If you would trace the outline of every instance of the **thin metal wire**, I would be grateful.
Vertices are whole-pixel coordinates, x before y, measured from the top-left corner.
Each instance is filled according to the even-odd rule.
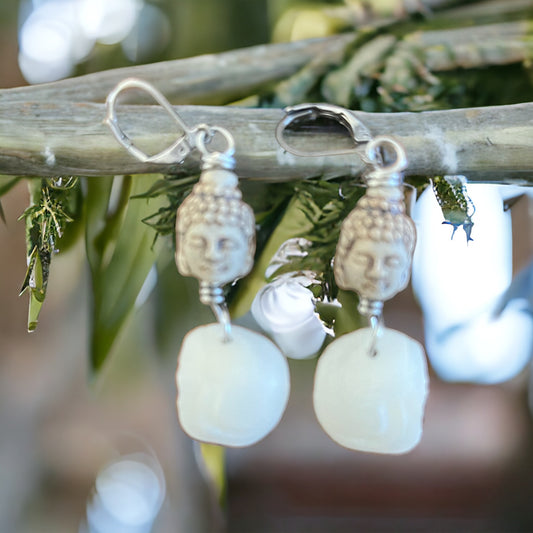
[[[378,339],[381,334],[383,326],[383,322],[382,315],[373,315],[369,317],[369,321],[371,330],[371,337],[368,352],[369,357],[376,357],[378,353],[377,347]]]
[[[201,303],[210,306],[218,322],[222,325],[224,333],[223,341],[228,342],[232,340],[231,329],[231,320],[225,299],[223,289],[220,287],[204,281],[200,281],[199,294]]]
[[[224,335],[223,338],[223,342],[230,342],[232,339],[232,328],[230,314],[225,302],[222,304],[211,304],[211,308],[213,311],[217,319],[217,321],[223,328]]]

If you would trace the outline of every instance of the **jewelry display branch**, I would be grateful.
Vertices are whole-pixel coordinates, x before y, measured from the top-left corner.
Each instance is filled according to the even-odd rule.
[[[409,281],[416,238],[415,225],[405,212],[402,171],[407,167],[406,154],[401,145],[391,137],[381,136],[372,139],[362,124],[347,117],[346,110],[328,105],[313,104],[306,107],[314,118],[324,115],[337,120],[347,129],[356,145],[367,141],[365,155],[367,170],[363,177],[368,189],[342,224],[334,262],[335,279],[340,289],[356,291],[359,297],[358,311],[369,320],[370,326],[345,335],[333,341],[323,352],[316,368],[313,400],[315,412],[322,427],[331,438],[347,448],[377,453],[405,453],[417,445],[421,437],[424,410],[428,389],[427,364],[422,346],[409,336],[382,326],[383,303],[405,288]],[[293,120],[305,116],[305,105],[286,109],[287,115],[277,128],[277,138],[285,150],[293,150],[284,140],[283,131]],[[297,156],[324,155],[295,150]]]
[[[200,179],[178,210],[176,222],[176,264],[181,275],[197,277],[200,284],[200,301],[213,309],[217,323],[195,328],[186,335],[179,354],[176,378],[178,392],[177,407],[180,422],[184,430],[195,440],[229,446],[245,446],[253,444],[267,435],[279,422],[287,404],[290,385],[288,365],[280,350],[266,337],[242,327],[232,326],[224,297],[223,286],[246,275],[252,269],[255,246],[255,223],[253,211],[241,198],[237,176],[234,172],[234,143],[232,135],[224,128],[202,124],[189,129],[158,90],[142,80],[126,79],[109,94],[107,121],[114,135],[124,148],[139,160],[180,163],[194,150],[200,152],[202,167]],[[115,112],[117,95],[128,89],[139,89],[147,92],[170,114],[182,130],[182,135],[167,148],[152,157],[138,149],[120,127]],[[226,147],[221,151],[209,148],[220,139]]]
[[[488,182],[527,185],[533,184],[530,170],[533,166],[533,102],[514,105],[408,113],[384,113],[348,112],[365,124],[375,135],[393,133],[408,154],[410,163],[405,175],[428,176],[466,174],[470,182]],[[5,102],[0,98],[0,173],[7,175],[52,177],[69,175],[93,177],[129,174],[160,173],[191,174],[197,170],[197,162],[187,160],[180,164],[142,161],[132,157],[118,144],[109,145],[109,129],[103,123],[104,105],[96,103],[54,102],[39,103]],[[327,178],[344,175],[348,164],[355,175],[363,171],[364,165],[359,158],[338,156],[320,158],[284,157],[272,134],[283,115],[279,109],[250,109],[234,107],[198,106],[178,106],[177,110],[186,123],[217,124],[232,132],[239,150],[235,160],[241,176],[272,181],[286,181],[321,175]],[[158,105],[124,105],[120,119],[127,124],[133,138],[141,135],[147,146],[154,147],[154,154],[174,133],[174,128],[161,121],[162,111]],[[314,128],[299,135],[304,143],[309,139],[325,150],[335,150],[342,137],[325,129]]]

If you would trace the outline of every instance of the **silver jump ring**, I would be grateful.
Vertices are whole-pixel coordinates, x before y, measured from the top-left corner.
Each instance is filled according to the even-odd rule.
[[[224,128],[216,126],[209,126],[201,124],[196,129],[196,137],[195,144],[202,156],[202,168],[205,169],[222,167],[229,170],[234,168],[235,164],[234,156],[235,150],[235,143],[232,134]],[[208,146],[212,140],[218,133],[222,136],[226,144],[225,149],[221,151],[217,150],[210,151]]]
[[[406,169],[408,164],[406,154],[404,149],[397,141],[390,137],[386,136],[378,136],[369,142],[366,148],[366,157],[368,162],[372,164],[378,169],[386,173],[398,173]],[[393,163],[387,164],[383,163],[383,159],[379,149],[391,148],[395,156]]]
[[[199,133],[196,138],[196,146],[202,155],[206,156],[215,153],[209,150],[207,146],[217,133],[221,134],[226,143],[226,149],[220,152],[229,156],[233,156],[235,152],[235,143],[232,134],[225,128],[217,126],[211,126],[199,125],[196,129]]]

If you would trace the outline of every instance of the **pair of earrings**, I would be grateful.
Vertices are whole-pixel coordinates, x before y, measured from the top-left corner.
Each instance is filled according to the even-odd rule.
[[[199,181],[178,210],[176,226],[176,263],[181,274],[196,277],[200,283],[200,300],[213,309],[218,322],[196,328],[186,335],[179,354],[176,378],[178,390],[177,408],[181,426],[193,439],[229,446],[248,446],[264,438],[280,421],[288,401],[290,381],[287,361],[277,346],[261,334],[231,324],[223,292],[224,285],[244,276],[251,270],[255,245],[255,224],[252,209],[242,201],[234,168],[234,140],[224,128],[204,125],[188,128],[163,96],[152,86],[142,80],[128,79],[118,84],[107,99],[107,122],[118,141],[133,155],[144,162],[180,163],[194,148],[201,153],[202,171]],[[414,447],[420,438],[424,406],[427,393],[427,370],[422,347],[404,334],[383,327],[381,317],[382,303],[404,288],[408,283],[415,240],[414,224],[405,214],[402,171],[407,164],[403,148],[391,138],[381,137],[370,140],[352,114],[336,106],[303,106],[291,109],[278,128],[277,137],[282,147],[298,155],[311,155],[292,150],[286,146],[280,133],[296,117],[312,109],[337,120],[349,128],[356,143],[369,141],[366,152],[370,170],[366,177],[367,192],[343,223],[334,264],[335,279],[341,288],[357,291],[360,297],[359,311],[369,318],[371,326],[336,339],[326,348],[317,365],[313,401],[318,420],[326,432],[341,445],[354,449],[387,453],[402,453]],[[115,109],[117,97],[122,91],[134,88],[144,90],[169,112],[183,131],[183,135],[168,148],[152,157],[137,148],[118,125]],[[394,161],[390,165],[382,163],[380,149],[393,149]],[[226,147],[223,151],[209,150],[210,142],[220,136]]]

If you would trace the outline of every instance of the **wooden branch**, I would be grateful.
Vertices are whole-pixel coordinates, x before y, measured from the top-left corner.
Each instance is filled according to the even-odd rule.
[[[159,89],[171,103],[220,105],[251,95],[260,88],[286,78],[294,73],[318,55],[329,55],[337,58],[355,38],[355,34],[351,33],[320,39],[313,39],[296,42],[256,46],[217,54],[202,55],[190,58],[116,69],[34,86],[0,90],[0,103],[19,102],[104,102],[108,93],[118,82],[127,77],[139,77],[151,83]],[[143,103],[142,99],[137,95],[136,102]]]
[[[374,135],[385,134],[395,136],[405,147],[409,160],[408,175],[465,174],[469,180],[533,185],[533,102],[517,105],[412,113],[377,114],[353,112]],[[103,104],[85,103],[22,103],[0,104],[0,173],[15,175],[36,175],[43,176],[66,175],[99,176],[116,174],[157,172],[182,174],[198,171],[198,161],[189,157],[183,166],[139,163],[117,143],[104,123],[105,111]],[[278,109],[247,109],[232,107],[181,106],[176,109],[188,125],[202,123],[223,126],[233,133],[237,148],[237,171],[242,178],[282,181],[320,176],[331,177],[348,174],[358,175],[364,167],[359,155],[365,147],[360,147],[359,154],[321,157],[298,157],[282,152],[273,133],[284,112]],[[156,153],[176,139],[175,126],[158,106],[120,106],[120,121],[128,135],[147,153]],[[325,129],[311,124],[288,137],[288,141],[298,147],[313,151],[333,149],[350,145],[347,135],[338,129]]]

